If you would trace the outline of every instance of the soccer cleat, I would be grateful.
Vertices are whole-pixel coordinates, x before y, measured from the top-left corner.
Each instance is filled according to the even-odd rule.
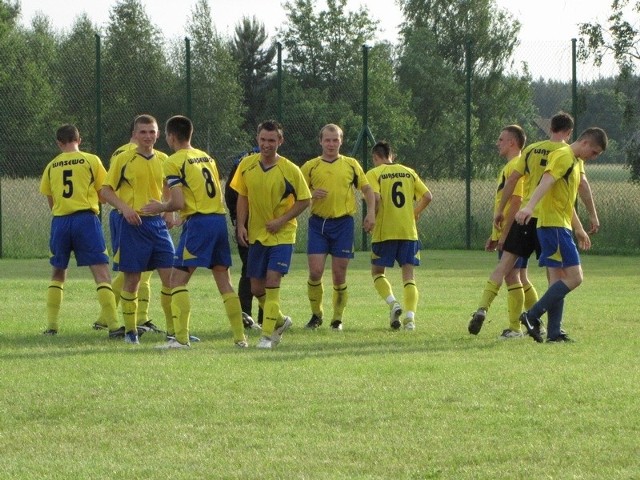
[[[183,344],[179,342],[174,338],[170,340],[163,344],[157,345],[154,347],[157,349],[186,349],[190,348],[190,344],[189,343]]]
[[[343,327],[342,321],[340,320],[335,320],[331,322],[331,330],[334,331],[341,331]]]
[[[468,325],[468,330],[470,334],[477,335],[480,331],[482,327],[484,321],[486,317],[486,310],[481,308],[473,313]]]
[[[536,318],[528,316],[527,312],[523,312],[520,317],[520,321],[522,325],[524,325],[527,331],[528,335],[532,337],[536,342],[540,343],[544,342],[540,332],[540,320]]]
[[[201,341],[199,337],[191,335],[189,335],[189,342],[199,342]],[[168,341],[172,340],[173,338],[175,341],[175,335],[167,334],[166,339]]]
[[[93,323],[92,328],[95,330],[103,330],[108,329],[108,326],[105,324],[98,321],[97,321]]]
[[[416,328],[414,321],[410,320],[404,324],[404,329],[410,331],[414,331]]]
[[[561,333],[557,337],[551,338],[549,338],[545,341],[548,343],[573,343],[576,341],[572,339],[564,332]]]
[[[323,322],[323,318],[315,314],[312,314],[311,318],[307,324],[305,326],[306,329],[309,329],[313,330],[321,326]]]
[[[271,338],[262,335],[256,346],[259,349],[272,349],[273,344]]]
[[[283,333],[291,327],[293,323],[289,316],[284,316],[284,323],[280,327],[276,328],[271,337],[271,342],[274,347],[278,345],[281,341]]]
[[[245,329],[250,330],[250,329],[261,330],[261,327],[257,322],[256,323],[252,317],[244,312],[242,312],[242,318],[243,324]]]
[[[241,349],[248,348],[248,344],[246,340],[241,340],[243,341],[239,341],[235,342],[234,346]]]
[[[149,321],[143,323],[137,326],[138,332],[140,335],[140,331],[146,332],[150,332],[152,331],[156,333],[166,333],[158,327],[149,320]]]
[[[125,328],[126,327],[122,326],[121,327],[115,330],[111,331],[109,331],[108,336],[109,339],[114,339],[123,338],[125,335]]]
[[[133,344],[139,344],[139,339],[138,334],[134,331],[128,331],[130,332],[125,332],[124,338],[124,342],[126,343]]]
[[[508,329],[504,329],[502,333],[498,338],[502,340],[521,338],[525,337],[524,336],[522,332]]]
[[[400,317],[402,313],[402,309],[399,303],[395,302],[391,307],[390,312],[390,325],[392,329],[396,330],[400,329],[401,325]]]
[[[48,329],[44,331],[43,330],[43,335],[50,336],[54,336],[58,334],[58,331],[54,329]]]

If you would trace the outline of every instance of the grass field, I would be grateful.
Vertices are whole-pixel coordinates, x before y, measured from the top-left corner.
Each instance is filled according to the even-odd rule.
[[[359,253],[349,272],[349,302],[343,333],[330,332],[326,326],[311,332],[302,328],[308,319],[305,256],[295,254],[293,271],[283,280],[282,309],[294,318],[294,326],[275,351],[257,351],[257,334],[251,334],[249,350],[234,349],[221,302],[206,271],[197,273],[192,282],[193,332],[203,339],[189,351],[158,351],[152,347],[164,340],[159,334],[146,334],[138,347],[107,340],[104,333],[90,330],[96,314],[95,290],[88,271],[71,267],[61,317],[61,333],[56,337],[43,337],[45,293],[50,270],[46,260],[0,260],[0,365],[0,425],[1,479],[505,479],[638,479],[640,470],[640,416],[638,412],[638,274],[640,258],[589,256],[584,258],[585,283],[568,297],[565,308],[566,328],[578,342],[564,345],[535,344],[531,339],[500,341],[496,338],[506,325],[506,295],[502,291],[489,313],[491,320],[475,338],[465,328],[496,257],[482,252],[425,251],[417,279],[421,293],[416,332],[390,332],[386,307],[373,291],[366,256]],[[161,325],[158,278],[153,277],[152,317]],[[535,266],[530,273],[540,292],[544,291],[544,273]],[[396,268],[388,273],[398,295],[399,272]]]

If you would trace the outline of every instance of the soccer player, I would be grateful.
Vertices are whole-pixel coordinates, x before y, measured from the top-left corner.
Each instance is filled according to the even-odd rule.
[[[372,238],[371,270],[375,289],[390,308],[390,327],[396,331],[403,325],[406,330],[415,330],[416,326],[415,314],[418,301],[418,292],[414,277],[414,266],[420,265],[420,243],[418,239],[416,223],[422,211],[428,206],[433,196],[424,183],[412,169],[396,163],[389,144],[383,140],[376,143],[372,149],[374,167],[366,173],[375,195],[376,203],[376,220]],[[392,291],[391,286],[385,275],[385,268],[394,266],[396,260],[402,269],[403,291],[403,302],[405,310],[404,320],[400,320],[403,311]]]
[[[176,336],[158,348],[189,348],[189,327],[191,308],[187,285],[194,271],[199,267],[210,268],[221,296],[231,325],[235,345],[244,348],[248,346],[245,338],[240,301],[230,282],[231,256],[224,208],[218,170],[214,159],[204,152],[190,146],[194,126],[189,118],[177,115],[166,121],[165,132],[167,143],[174,152],[165,163],[165,174],[169,189],[168,198],[164,203],[153,200],[142,208],[142,213],[151,215],[166,212],[180,211],[182,221],[182,232],[175,256],[171,279],[172,309]]]
[[[498,229],[504,220],[504,211],[507,202],[511,197],[518,182],[524,176],[522,204],[526,204],[531,194],[536,187],[544,172],[550,152],[567,145],[566,140],[571,136],[574,125],[574,120],[570,115],[564,112],[560,112],[551,118],[550,139],[531,144],[525,148],[517,161],[511,174],[507,179],[503,188],[500,204],[494,212],[494,224]],[[495,277],[502,278],[509,274],[520,257],[528,259],[534,251],[539,259],[540,248],[537,238],[534,218],[528,225],[520,225],[513,221],[503,245],[503,253],[496,268]],[[582,198],[590,212],[592,220],[592,230],[597,231],[598,222],[588,182],[583,174],[581,178],[581,190],[584,194]],[[528,279],[522,278],[525,309],[530,308],[538,299],[537,291]],[[486,311],[480,308],[472,315],[467,331],[473,334],[478,334],[486,317]],[[489,305],[498,293],[500,285],[487,283],[485,290],[486,300]]]
[[[140,115],[135,118],[133,135],[137,148],[120,153],[111,163],[102,192],[104,199],[121,213],[119,229],[118,249],[114,254],[114,269],[124,272],[124,283],[121,294],[121,302],[126,331],[125,338],[126,343],[139,344],[138,331],[136,323],[138,302],[137,293],[142,272],[157,269],[162,283],[161,305],[165,314],[168,335],[174,331],[171,309],[171,291],[170,278],[174,249],[165,219],[159,215],[148,215],[143,213],[141,209],[153,200],[162,201],[164,182],[163,165],[168,156],[153,148],[158,137],[158,125],[156,119],[150,115]]]
[[[288,272],[293,250],[297,226],[296,217],[309,206],[311,194],[300,170],[294,163],[278,154],[277,150],[284,140],[282,126],[273,119],[261,123],[257,130],[257,144],[261,152],[245,157],[241,162],[230,184],[239,194],[237,202],[237,237],[240,244],[249,247],[247,273],[250,279],[252,292],[257,298],[264,311],[262,335],[257,345],[258,348],[269,349],[278,345],[284,332],[292,326],[292,320],[280,312],[280,287],[282,276]]]
[[[543,341],[540,329],[540,318],[546,311],[548,320],[547,331],[547,342],[568,342],[572,341],[562,328],[562,318],[565,296],[582,283],[583,275],[578,251],[572,235],[572,229],[581,249],[589,249],[591,245],[589,236],[582,226],[574,207],[583,169],[582,162],[594,159],[607,149],[608,139],[604,130],[594,127],[587,129],[570,145],[558,149],[549,155],[549,160],[539,184],[533,192],[525,207],[516,214],[515,220],[521,225],[525,225],[531,221],[537,206],[537,233],[541,249],[539,264],[546,267],[549,281],[549,287],[543,296],[529,309],[522,313],[521,320],[531,337],[539,343]]]
[[[149,319],[150,281],[153,271],[142,272],[140,285],[138,291],[138,306],[136,324],[140,330],[162,333],[162,331]],[[116,252],[118,248],[117,243],[119,237],[118,228],[117,228],[121,221],[121,214],[117,209],[112,209],[109,216],[109,223],[112,252]],[[131,127],[131,137],[129,142],[117,148],[111,156],[110,163],[120,154],[126,151],[136,149],[137,145],[133,136],[133,121]],[[122,271],[118,273],[112,282],[112,286],[116,300],[116,305],[118,305],[123,284],[124,284],[124,275]],[[103,329],[107,326],[99,322],[95,322],[93,326],[96,329]]]
[[[304,163],[301,170],[312,193],[311,212],[308,222],[308,237],[307,248],[309,273],[308,282],[308,294],[312,315],[305,328],[316,329],[323,323],[323,284],[322,279],[328,254],[332,257],[331,266],[333,285],[333,311],[330,329],[338,331],[343,328],[343,316],[348,296],[346,278],[349,260],[354,257],[354,215],[356,211],[355,190],[360,189],[366,201],[367,213],[363,223],[364,230],[370,233],[375,223],[375,197],[364,172],[357,160],[340,154],[343,137],[343,130],[335,124],[327,124],[320,130],[319,141],[322,148],[322,155]]]
[[[99,157],[79,150],[81,139],[77,128],[69,123],[58,128],[56,135],[56,142],[61,152],[45,168],[40,185],[40,192],[46,196],[53,215],[51,226],[50,247],[50,262],[52,266],[52,276],[47,295],[47,328],[43,333],[47,335],[57,335],[59,328],[59,313],[63,297],[63,288],[71,251],[73,251],[78,266],[89,266],[97,286],[98,299],[101,309],[99,321],[107,326],[110,338],[122,338],[125,328],[118,326],[116,303],[111,285],[111,279],[108,266],[109,260],[101,224],[98,215],[101,198],[99,193],[106,176],[106,171]]]
[[[497,266],[491,274],[483,291],[477,312],[473,316],[468,328],[469,332],[473,334],[480,333],[475,328],[482,325],[474,323],[473,319],[480,315],[485,316],[504,279],[507,286],[508,295],[507,300],[508,305],[509,327],[502,332],[500,339],[522,338],[519,317],[523,310],[524,302],[523,284],[530,285],[527,275],[528,258],[519,257],[510,271],[503,277],[501,266]],[[507,163],[499,173],[497,181],[497,188],[494,201],[494,216],[501,203],[505,182],[510,176],[519,158],[526,139],[525,131],[518,125],[509,125],[502,130],[496,143],[499,155],[506,159]],[[498,227],[492,224],[492,232],[485,245],[485,251],[498,251],[498,260],[503,254],[502,249],[504,241],[513,221],[515,214],[520,208],[523,192],[523,179],[520,178],[512,194],[503,210],[504,220]]]
[[[241,245],[236,239],[237,246],[242,265],[241,269],[241,273],[238,285],[238,294],[242,308],[243,322],[245,329],[255,329],[260,330],[263,318],[263,311],[261,307],[258,308],[257,324],[253,319],[252,312],[253,295],[251,292],[251,285],[249,277],[247,275],[247,263],[248,247]],[[236,210],[238,194],[229,184],[234,175],[241,160],[251,154],[259,153],[258,147],[255,147],[249,151],[244,152],[234,159],[231,170],[228,176],[225,185],[225,201],[234,230],[237,222],[237,217]]]

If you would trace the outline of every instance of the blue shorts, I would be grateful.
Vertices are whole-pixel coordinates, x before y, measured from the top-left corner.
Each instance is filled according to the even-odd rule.
[[[338,218],[325,219],[316,215],[311,215],[309,219],[308,228],[307,254],[330,254],[334,257],[347,258],[354,258],[354,218],[348,215]]]
[[[252,278],[265,279],[267,270],[275,271],[285,275],[289,271],[293,250],[293,244],[283,244],[272,246],[264,246],[259,241],[250,245],[247,260],[247,277]]]
[[[114,257],[114,270],[126,272],[141,272],[163,268],[171,268],[173,264],[174,246],[164,219],[160,215],[154,216],[141,216],[142,224],[138,226],[132,226],[120,214],[119,236],[117,240],[118,249]]]
[[[77,266],[86,266],[109,263],[109,259],[101,223],[97,215],[92,211],[84,211],[62,216],[53,216],[51,224],[51,233],[49,245],[50,251],[50,262],[53,267],[61,269],[66,269],[69,263],[71,250],[73,250]]]
[[[418,240],[389,240],[385,241],[372,243],[372,247],[371,264],[378,266],[389,267],[393,267],[396,260],[400,267],[401,265],[410,264],[416,266],[420,265],[420,251],[421,245]]]
[[[527,257],[517,257],[517,259],[514,265],[514,268],[522,269],[523,268],[527,268],[528,266],[528,262],[529,258]],[[503,251],[498,250],[498,260],[500,260],[502,256],[503,252]]]
[[[119,229],[120,223],[122,219],[122,214],[116,209],[112,209],[109,215],[109,226],[111,245],[111,250],[113,256],[118,249]]]
[[[231,253],[225,214],[192,214],[183,224],[179,244],[174,255],[173,267],[200,267],[211,268],[215,266],[231,267]]]
[[[580,257],[575,243],[573,238],[573,234],[571,230],[563,227],[540,227],[537,231],[538,236],[541,247],[541,255],[539,259],[539,266],[555,268],[562,268],[580,265]]]

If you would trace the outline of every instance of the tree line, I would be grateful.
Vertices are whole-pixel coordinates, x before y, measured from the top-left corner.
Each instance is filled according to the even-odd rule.
[[[20,2],[0,0],[0,137],[0,174],[16,176],[37,175],[55,152],[52,135],[59,123],[75,123],[81,129],[84,149],[99,153],[105,161],[113,149],[128,141],[130,121],[138,113],[151,113],[161,121],[189,109],[196,128],[193,142],[223,162],[252,147],[257,122],[280,115],[286,129],[282,153],[299,164],[318,154],[317,132],[326,122],[339,123],[345,131],[345,146],[355,145],[362,132],[364,105],[367,101],[368,127],[375,137],[390,140],[400,160],[428,178],[464,178],[467,173],[465,161],[466,89],[470,84],[472,177],[492,176],[500,162],[494,146],[499,129],[512,122],[524,126],[532,142],[545,136],[535,118],[551,116],[560,109],[572,111],[570,83],[532,78],[525,64],[519,73],[512,59],[521,24],[492,0],[398,0],[403,17],[398,44],[374,40],[379,24],[364,6],[354,11],[347,10],[347,0],[328,0],[322,10],[311,0],[287,0],[283,5],[288,19],[272,39],[256,17],[242,18],[229,39],[215,31],[209,0],[197,0],[184,28],[185,38],[166,39],[150,19],[140,0],[115,0],[107,24],[101,29],[85,14],[79,15],[69,31],[56,31],[47,16],[37,15],[26,28],[20,25]],[[603,79],[580,85],[576,112],[581,126],[598,125],[606,129],[614,141],[607,161],[633,165],[638,162],[628,148],[638,129],[638,78],[626,70],[626,76]],[[363,96],[363,45],[367,46],[368,92]],[[282,46],[282,76],[276,74],[277,42]],[[102,119],[100,127],[95,124],[99,112]]]

